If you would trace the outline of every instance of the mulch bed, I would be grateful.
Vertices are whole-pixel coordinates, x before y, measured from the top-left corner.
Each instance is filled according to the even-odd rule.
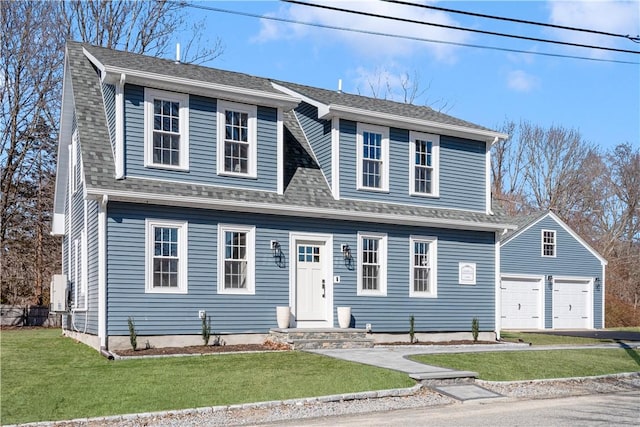
[[[276,348],[272,345],[258,344],[244,344],[242,345],[219,345],[215,346],[211,345],[205,346],[169,347],[158,348],[138,349],[135,351],[131,349],[123,350],[116,350],[112,352],[118,355],[126,357],[135,356],[168,355],[193,354],[207,354],[218,353],[241,352],[258,352],[283,350],[280,348]]]
[[[418,345],[427,346],[433,346],[466,345],[489,344],[500,344],[496,341],[484,341],[462,340],[453,340],[455,341],[436,342],[432,341],[418,342],[411,343],[407,341],[387,343],[381,345],[390,346],[414,346]]]

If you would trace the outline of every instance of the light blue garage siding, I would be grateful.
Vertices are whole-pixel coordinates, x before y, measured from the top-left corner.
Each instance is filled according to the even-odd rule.
[[[313,150],[319,165],[330,186],[332,182],[332,155],[331,132],[331,121],[317,119],[318,115],[318,108],[303,102],[296,110],[296,116]]]
[[[548,216],[513,238],[503,245],[501,249],[501,274],[521,274],[563,276],[572,276],[584,278],[602,278],[602,266],[599,259],[588,250],[552,218]],[[556,258],[541,257],[541,233],[543,229],[556,231]],[[599,328],[603,327],[602,311],[603,295],[602,289],[593,289],[593,313],[594,327]],[[552,328],[552,294],[549,282],[545,282],[545,328]]]
[[[494,330],[494,233],[486,233],[321,220],[220,212],[195,209],[184,209],[110,203],[108,213],[108,335],[127,335],[127,317],[134,316],[139,334],[199,334],[201,329],[197,310],[205,310],[212,318],[212,327],[216,333],[265,332],[276,326],[275,307],[289,303],[289,271],[291,259],[288,249],[289,232],[330,233],[334,235],[334,275],[341,275],[341,283],[334,285],[334,306],[351,305],[357,328],[371,322],[375,331],[407,332],[409,315],[415,315],[417,329],[423,331],[445,331],[470,330],[471,319],[478,316],[482,330]],[[145,294],[145,218],[188,220],[188,294]],[[256,226],[256,295],[217,295],[217,227],[219,223]],[[356,254],[358,230],[388,233],[388,284],[387,297],[362,297],[356,295],[357,271],[355,258],[353,270],[345,267],[340,247],[344,243],[350,244]],[[438,236],[438,299],[409,298],[409,239],[411,235]],[[458,265],[461,261],[477,263],[477,286],[458,285]],[[283,269],[274,263],[269,247],[269,240],[280,241],[286,258]]]
[[[189,95],[189,171],[164,170],[159,168],[144,168],[144,87],[125,84],[125,175],[132,176],[222,186],[237,187],[276,192],[277,185],[277,109],[273,108],[258,106],[257,111],[257,179],[223,176],[217,175],[217,121],[216,117],[217,99]]]
[[[445,136],[440,136],[440,157],[439,188],[440,198],[431,198],[409,195],[409,130],[390,128],[390,134],[389,193],[361,190],[357,190],[357,146],[356,141],[357,123],[352,121],[340,120],[340,193],[343,198],[397,203],[442,208],[450,208],[480,211],[485,211],[486,143],[479,141],[475,141]]]

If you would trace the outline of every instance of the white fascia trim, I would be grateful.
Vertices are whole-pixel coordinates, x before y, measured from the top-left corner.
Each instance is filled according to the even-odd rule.
[[[284,194],[284,134],[283,111],[280,107],[277,110],[277,193],[280,195]]]
[[[99,69],[100,73],[101,81],[105,83],[106,77],[106,67],[85,48],[83,46],[83,53],[91,63]],[[115,79],[114,82],[112,83],[115,83]]]
[[[126,79],[126,74],[121,74],[120,78],[115,86],[115,178],[120,180],[124,178],[124,117],[124,86]]]
[[[332,162],[332,179],[331,186],[332,194],[335,200],[340,200],[340,164],[339,166],[340,158],[340,141],[339,118],[335,117],[332,120],[331,138]]]
[[[66,191],[69,175],[69,157],[68,142],[71,141],[73,129],[73,116],[75,108],[73,96],[73,90],[72,83],[68,69],[68,61],[65,61],[62,96],[62,102],[60,114],[60,128],[58,142],[55,188],[54,197],[54,213],[64,215],[65,209]]]
[[[271,82],[273,88],[282,92],[294,98],[299,100],[305,102],[318,108],[318,113],[319,119],[330,114],[329,107],[325,104],[310,98],[306,96],[288,88],[273,82]]]
[[[487,130],[475,129],[462,126],[440,123],[422,119],[409,118],[402,116],[333,104],[328,105],[329,114],[325,116],[321,116],[319,111],[319,118],[326,119],[335,116],[346,119],[356,121],[365,121],[370,123],[392,127],[407,128],[413,130],[459,137],[476,140],[491,141],[495,141],[508,138],[507,134]]]
[[[455,228],[467,230],[486,231],[501,231],[505,229],[514,229],[513,225],[501,223],[481,223],[470,221],[420,217],[416,215],[397,215],[362,212],[347,212],[337,209],[280,205],[240,201],[207,200],[201,197],[190,197],[182,196],[178,197],[170,193],[160,194],[120,191],[109,191],[108,196],[111,201],[154,204],[166,206],[173,206],[194,207],[230,211],[236,211],[304,217],[335,219],[371,222],[375,223],[398,224],[440,228]],[[88,197],[99,197],[105,194],[105,190],[96,190],[88,189]]]
[[[222,98],[247,103],[251,103],[259,105],[285,108],[289,109],[294,108],[299,104],[300,100],[291,96],[234,86],[225,85],[217,83],[190,79],[170,75],[166,75],[112,66],[104,66],[105,76],[104,80],[109,83],[115,84],[121,74],[126,74],[129,83],[160,88],[160,89],[191,93],[214,98]],[[89,59],[89,54],[85,51]]]
[[[606,284],[605,275],[605,264],[602,264],[602,271],[600,279],[601,285],[601,289],[600,289],[602,302],[601,309],[601,328],[606,328],[605,308],[606,300],[606,293],[605,282]]]

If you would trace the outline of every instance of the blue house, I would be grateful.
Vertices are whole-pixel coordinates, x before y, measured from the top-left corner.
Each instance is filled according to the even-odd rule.
[[[604,328],[604,316],[605,274],[606,260],[591,247],[554,213],[550,211],[513,219],[520,228],[504,235],[501,244],[501,290],[499,298],[501,329],[583,329]]]
[[[289,306],[291,328],[337,328],[337,307],[351,307],[351,328],[369,328],[375,336],[388,337],[407,333],[411,314],[419,333],[470,331],[472,318],[478,317],[481,330],[494,336],[500,325],[495,303],[499,290],[500,234],[513,227],[502,215],[492,212],[490,188],[490,146],[507,135],[426,108],[322,89],[76,43],[67,44],[53,232],[63,237],[63,271],[70,291],[64,326],[67,333],[96,348],[128,348],[128,318],[134,318],[138,333],[155,346],[199,344],[202,311],[212,320],[212,329],[228,343],[261,341],[276,324],[276,307]]]

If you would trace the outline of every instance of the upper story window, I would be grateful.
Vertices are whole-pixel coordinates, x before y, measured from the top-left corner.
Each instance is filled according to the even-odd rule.
[[[439,136],[416,132],[410,132],[410,179],[409,186],[411,195],[433,196],[437,197],[439,193]]]
[[[187,293],[187,222],[182,222],[159,220],[146,220],[146,259],[147,265],[146,292],[157,293]]]
[[[188,137],[188,95],[145,88],[145,166],[182,170],[188,170],[188,154],[189,150]]]
[[[542,247],[542,257],[556,257],[556,232],[553,230],[542,230],[542,235],[541,239]]]
[[[386,295],[386,286],[387,276],[386,272],[387,258],[387,238],[386,234],[371,233],[367,234],[358,234],[358,295],[367,295],[382,296]]]
[[[255,227],[230,225],[220,224],[218,228],[218,293],[239,294],[255,294],[254,272],[255,270]]]
[[[437,239],[434,237],[421,237],[411,236],[410,241],[411,249],[410,296],[415,297],[435,297],[437,294],[436,270],[437,262]]]
[[[220,174],[256,178],[257,174],[257,107],[255,106],[224,101],[218,101],[218,151],[217,155],[218,173]]]
[[[376,126],[358,123],[357,132],[357,189],[369,190],[388,191],[389,185],[388,179],[389,163],[389,131],[387,127]]]

